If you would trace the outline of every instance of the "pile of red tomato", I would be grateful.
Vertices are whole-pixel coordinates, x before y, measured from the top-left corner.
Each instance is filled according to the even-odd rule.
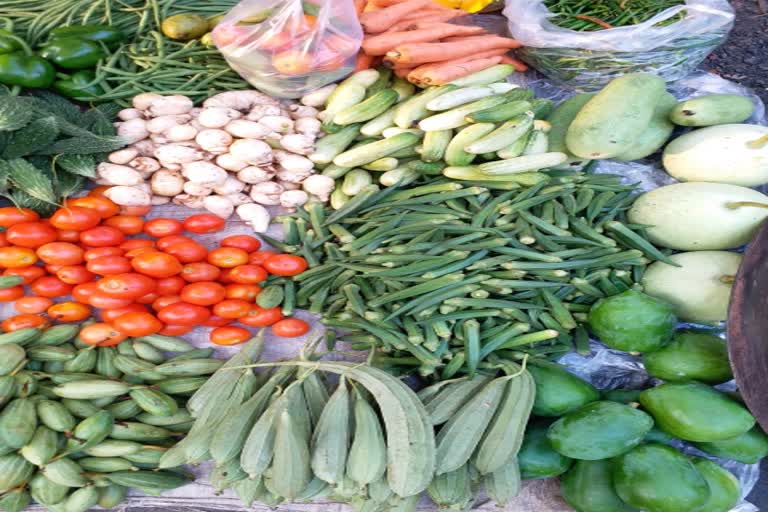
[[[232,345],[244,342],[252,336],[249,330],[234,323],[250,327],[270,327],[275,335],[289,337],[303,335],[310,327],[301,319],[284,318],[281,307],[263,309],[254,302],[269,275],[293,276],[307,269],[306,261],[298,256],[261,249],[261,242],[253,236],[237,235],[221,238],[218,248],[210,250],[183,232],[201,234],[222,231],[225,220],[210,214],[192,215],[183,221],[167,218],[143,219],[150,207],[120,207],[102,195],[104,186],[84,197],[71,199],[48,219],[42,219],[32,210],[14,207],[0,207],[0,258],[2,274],[23,277],[21,285],[0,290],[0,302],[13,301],[17,315],[5,319],[0,325],[4,333],[28,327],[43,327],[52,322],[82,322],[99,314],[100,320],[84,327],[79,335],[85,343],[104,346],[114,345],[127,338],[154,334],[183,335],[199,325],[211,327],[210,340],[218,345]]]

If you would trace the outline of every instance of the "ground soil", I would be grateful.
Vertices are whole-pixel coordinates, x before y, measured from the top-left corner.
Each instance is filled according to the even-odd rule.
[[[707,65],[712,71],[726,78],[750,87],[762,98],[764,102],[768,103],[768,0],[730,0],[737,13],[735,25],[727,42],[709,57]]]

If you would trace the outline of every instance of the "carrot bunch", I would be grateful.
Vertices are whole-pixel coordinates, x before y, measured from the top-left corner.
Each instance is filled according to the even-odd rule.
[[[381,62],[392,69],[397,76],[423,87],[444,84],[500,63],[511,64],[519,71],[527,69],[526,65],[507,54],[509,50],[521,46],[517,40],[486,33],[483,28],[470,25],[456,25],[448,22],[468,14],[464,11],[443,6],[431,0],[369,0],[357,2],[359,18],[365,32],[365,37],[358,60],[358,70],[368,68]]]

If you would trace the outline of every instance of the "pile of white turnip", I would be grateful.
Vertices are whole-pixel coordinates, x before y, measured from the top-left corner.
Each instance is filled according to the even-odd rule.
[[[653,190],[640,196],[629,212],[631,222],[649,226],[646,233],[650,241],[659,246],[684,252],[671,256],[677,267],[661,262],[652,263],[643,279],[644,291],[674,305],[679,319],[699,323],[714,323],[726,320],[731,287],[742,258],[741,254],[729,251],[747,244],[768,216],[768,196],[750,187],[768,184],[768,127],[748,124],[718,124],[693,130],[671,141],[664,150],[663,161],[666,171],[681,182]]]
[[[297,208],[312,200],[327,201],[335,185],[332,179],[314,173],[314,163],[305,156],[313,152],[316,140],[321,134],[317,108],[271,97],[256,90],[219,93],[209,98],[198,108],[188,97],[177,95],[167,96],[151,93],[136,95],[132,101],[133,107],[118,112],[117,132],[130,145],[109,155],[108,161],[98,165],[98,184],[113,186],[104,194],[117,204],[128,206],[158,205],[171,202],[193,208],[205,209],[223,218],[228,218],[235,213],[257,232],[265,232],[271,219],[266,206]]]

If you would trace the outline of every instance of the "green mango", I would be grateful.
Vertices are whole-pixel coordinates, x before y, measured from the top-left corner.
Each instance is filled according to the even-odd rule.
[[[639,402],[639,397],[642,390],[616,389],[601,392],[603,399],[615,402],[627,404]]]
[[[614,489],[622,500],[632,506],[647,512],[698,512],[709,498],[710,492],[706,479],[699,472],[688,458],[675,449],[665,445],[654,443],[649,443],[637,447],[617,459],[613,474]]]
[[[730,439],[705,443],[695,443],[696,447],[704,452],[721,458],[733,460],[747,464],[753,464],[758,462],[764,457],[768,456],[768,434],[767,436],[758,425],[745,433]]]
[[[714,462],[704,458],[693,458],[693,465],[706,480],[710,490],[710,495],[708,500],[700,510],[703,512],[728,512],[739,502],[741,495],[741,489],[738,479],[729,471]]]
[[[644,354],[643,359],[647,372],[653,376],[666,381],[678,381],[695,380],[707,383],[716,384],[724,382],[734,378],[729,363],[727,347],[723,339],[708,333],[689,331],[682,331],[675,334],[669,343],[655,352]]]
[[[644,391],[640,397],[641,404],[653,417],[660,428],[670,434],[684,440],[702,442],[718,441],[735,437],[748,431],[755,425],[755,419],[746,408],[726,395],[704,384],[696,382],[668,383]]]
[[[598,400],[600,395],[597,389],[589,383],[566,371],[562,366],[551,363],[538,362],[528,365],[528,370],[534,378],[536,385],[536,391],[533,411],[533,415],[548,417],[558,417],[593,401]]]
[[[630,406],[610,401],[596,401],[568,414],[553,423],[548,430],[547,436],[552,446],[557,452],[570,458],[586,460],[597,460],[615,457],[630,450],[641,443],[654,424],[652,416]]]
[[[560,475],[569,469],[574,461],[555,451],[547,438],[548,422],[535,421],[528,424],[522,445],[517,455],[522,479],[529,479],[548,478]]]
[[[609,460],[578,460],[560,479],[561,494],[567,503],[577,512],[629,512],[635,510],[620,499],[613,488],[613,461]]]
[[[672,337],[677,320],[672,306],[655,298],[635,290],[628,290],[623,293],[599,300],[592,307],[588,316],[588,323],[593,333],[605,344],[613,348],[629,352],[649,352],[659,349]]]
[[[675,437],[655,427],[647,433],[645,437],[644,442],[648,443],[652,442],[666,444],[670,443],[676,439]]]

